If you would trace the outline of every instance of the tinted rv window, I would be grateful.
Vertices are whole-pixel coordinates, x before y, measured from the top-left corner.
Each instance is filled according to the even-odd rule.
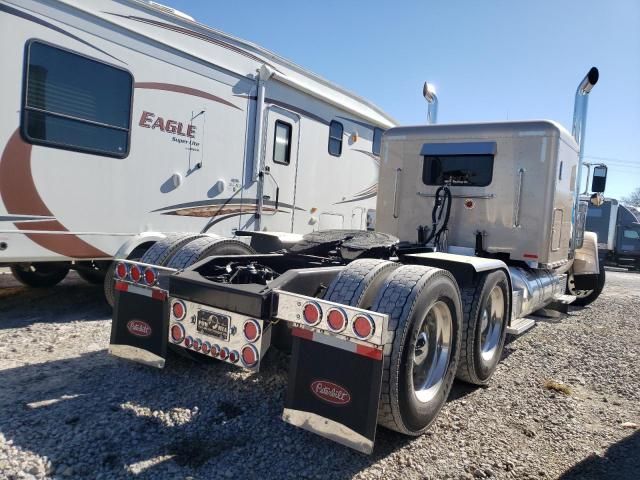
[[[289,124],[278,120],[275,124],[274,142],[273,157],[273,161],[280,164],[289,165],[290,161],[291,139],[292,126]]]
[[[25,75],[25,89],[22,126],[23,135],[29,142],[67,149],[118,157],[124,157],[128,154],[133,79],[128,72],[89,58],[39,42],[35,41],[27,44],[27,65]]]
[[[625,229],[623,235],[625,239],[640,239],[640,232],[635,230]]]
[[[342,123],[335,121],[331,121],[329,129],[329,137],[328,150],[331,155],[336,156],[341,156],[343,137],[343,133],[344,129]]]
[[[491,183],[493,170],[493,155],[448,155],[446,156],[424,156],[423,173],[422,177],[423,181],[426,185],[442,185],[446,184],[468,186],[486,186]]]
[[[383,130],[379,128],[375,128],[374,130],[372,148],[372,153],[375,155],[380,155],[381,145],[382,135],[384,132]]]

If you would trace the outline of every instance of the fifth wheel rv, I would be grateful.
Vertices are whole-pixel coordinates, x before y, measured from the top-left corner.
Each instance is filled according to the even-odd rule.
[[[1,32],[3,76],[2,105],[5,112],[0,121],[0,265],[9,265],[18,279],[31,286],[50,286],[63,279],[71,266],[89,281],[101,282],[113,258],[140,259],[151,246],[169,236],[174,244],[177,237],[171,232],[193,232],[181,237],[183,242],[199,241],[202,246],[239,232],[269,232],[302,233],[331,228],[363,230],[374,226],[381,134],[397,122],[375,106],[263,48],[201,25],[186,15],[153,2],[85,0],[1,0],[0,9]],[[282,234],[274,241],[264,233],[252,242],[257,249],[271,249],[287,239]],[[244,243],[224,243],[227,252],[244,251]],[[105,283],[108,298],[112,282]]]

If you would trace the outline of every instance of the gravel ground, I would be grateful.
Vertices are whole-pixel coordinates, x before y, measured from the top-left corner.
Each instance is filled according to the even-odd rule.
[[[204,366],[171,356],[166,369],[156,370],[107,356],[111,314],[103,302],[101,288],[88,285],[73,274],[55,289],[35,291],[22,288],[7,274],[0,275],[0,478],[194,478],[401,478],[405,479],[468,478],[640,478],[640,378],[637,371],[640,364],[640,274],[608,272],[607,286],[599,300],[588,309],[576,309],[559,322],[544,321],[506,346],[503,361],[486,389],[457,384],[434,427],[420,438],[410,438],[379,428],[374,454],[365,456],[288,425],[280,420],[286,382],[287,356],[272,350],[260,374],[249,375],[222,364]]]

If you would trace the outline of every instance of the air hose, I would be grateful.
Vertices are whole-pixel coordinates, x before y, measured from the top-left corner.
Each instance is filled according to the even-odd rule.
[[[447,251],[448,247],[447,242],[448,223],[450,216],[452,196],[448,186],[444,185],[436,189],[434,206],[432,212],[432,226],[429,237],[425,241],[427,244],[433,240],[433,245],[437,251]]]

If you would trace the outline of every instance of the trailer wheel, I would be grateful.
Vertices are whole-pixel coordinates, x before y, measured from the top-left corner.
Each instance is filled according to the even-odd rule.
[[[572,272],[569,273],[567,281],[567,292],[572,295],[577,296],[573,303],[573,304],[579,306],[587,306],[596,300],[602,292],[604,288],[606,277],[606,272],[602,263],[599,266],[598,282],[596,288],[592,290],[577,290],[575,287],[575,282]]]
[[[506,274],[500,270],[483,275],[474,287],[464,288],[461,292],[463,308],[463,325],[461,339],[460,361],[456,375],[458,379],[474,385],[483,385],[487,383],[495,370],[500,360],[505,340],[509,309],[509,286]]]
[[[392,271],[401,266],[397,263],[385,260],[375,259],[361,259],[349,263],[336,277],[332,282],[324,295],[324,299],[330,301],[352,306],[368,309],[370,308],[377,293],[379,288]]]
[[[184,269],[197,262],[209,256],[216,255],[244,255],[255,254],[255,252],[251,247],[240,241],[231,239],[217,238],[213,238],[208,236],[193,240],[185,244],[170,258],[165,263],[166,267],[178,269]]]
[[[401,433],[415,436],[424,432],[436,418],[447,398],[454,380],[459,356],[462,312],[459,290],[454,277],[445,270],[417,265],[404,265],[393,271],[376,297],[372,310],[389,315],[389,324],[384,348],[382,390],[379,405],[378,424]]]
[[[82,279],[89,283],[97,285],[103,284],[105,280],[106,275],[111,263],[110,261],[90,261],[86,262],[77,262],[75,266],[76,271]]]
[[[10,268],[14,278],[24,285],[35,288],[42,288],[51,287],[62,281],[66,276],[71,268],[69,262],[39,262],[41,263],[19,264],[12,265]]]

